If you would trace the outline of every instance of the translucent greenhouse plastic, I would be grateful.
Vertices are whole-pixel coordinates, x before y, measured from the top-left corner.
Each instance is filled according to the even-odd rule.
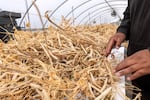
[[[22,18],[17,21],[20,26],[24,27],[26,23],[30,23],[31,24],[31,28],[39,28],[43,27],[45,28],[49,26],[50,24],[45,17],[45,12],[48,11],[50,12],[48,13],[50,18],[57,23],[60,23],[61,21],[62,16],[63,16],[67,19],[71,19],[72,22],[71,23],[75,25],[86,24],[96,24],[111,23],[115,23],[120,21],[123,17],[123,13],[127,5],[127,0],[2,0],[0,4],[0,9],[3,10],[17,12],[22,14]],[[41,13],[38,13],[38,9],[39,11]],[[40,19],[40,15],[41,17],[43,19]]]

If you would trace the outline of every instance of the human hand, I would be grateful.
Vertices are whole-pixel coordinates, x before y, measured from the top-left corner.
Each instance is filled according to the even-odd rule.
[[[127,79],[128,80],[133,80],[138,78],[142,76],[150,74],[150,51],[147,49],[139,51],[132,55],[127,58],[119,64],[118,65],[115,69],[116,74],[117,76],[121,76],[130,74],[132,74],[128,76]]]
[[[113,36],[111,37],[106,47],[105,56],[108,56],[110,54],[111,50],[114,46],[117,48],[119,48],[121,44],[125,39],[126,38],[125,34],[118,32],[120,33],[117,33]]]

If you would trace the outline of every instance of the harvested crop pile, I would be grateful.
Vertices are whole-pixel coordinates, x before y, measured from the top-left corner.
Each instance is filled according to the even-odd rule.
[[[7,44],[0,43],[0,99],[3,100],[94,100],[113,100],[115,93],[119,92],[119,89],[117,87],[118,78],[116,78],[114,74],[113,76],[111,64],[107,60],[105,56],[104,58],[103,52],[109,37],[115,32],[117,26],[110,25],[90,26],[79,26],[75,27],[67,26],[66,27],[62,26],[65,30],[60,30],[51,26],[48,30],[35,32],[15,31],[14,36],[14,40],[9,41]],[[133,85],[127,88],[130,89],[136,89]],[[127,96],[125,100],[129,99]],[[139,93],[137,97],[139,97]]]

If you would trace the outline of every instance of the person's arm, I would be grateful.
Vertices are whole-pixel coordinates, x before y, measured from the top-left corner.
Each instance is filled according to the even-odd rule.
[[[148,49],[141,50],[135,53],[128,57],[116,66],[115,71],[116,75],[118,76],[127,75],[127,80],[133,80],[143,76],[148,75],[150,74],[150,47],[146,48]],[[126,10],[124,14],[125,14],[124,18],[121,23],[121,24],[118,29],[117,32],[121,33],[120,32],[126,36],[126,40],[130,40],[129,36],[130,32],[129,33],[130,29],[130,13],[129,4],[128,7]]]
[[[121,33],[125,34],[126,38],[127,41],[129,39],[130,27],[130,10],[129,3],[128,1],[128,5],[124,13],[124,17],[123,20],[122,20],[120,25],[117,30],[117,33]]]
[[[149,49],[146,49],[139,51],[128,57],[120,63],[118,65],[115,69],[116,73],[117,76],[128,75],[127,80],[133,80],[143,76],[146,75],[150,74],[150,53]]]
[[[108,56],[110,53],[112,48],[114,47],[119,48],[121,44],[125,39],[128,40],[129,38],[130,23],[130,16],[129,3],[128,6],[125,11],[124,13],[124,17],[123,20],[122,20],[120,25],[117,30],[117,33],[109,39],[109,41],[106,47],[105,56]]]

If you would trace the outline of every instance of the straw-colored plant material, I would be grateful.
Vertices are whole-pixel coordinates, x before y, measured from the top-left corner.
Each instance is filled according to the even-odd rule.
[[[111,65],[103,55],[103,52],[109,37],[116,32],[116,26],[112,25],[88,26],[66,27],[62,26],[65,31],[59,30],[51,26],[48,30],[35,32],[15,31],[14,36],[14,40],[10,41],[6,44],[1,43],[0,46],[0,99],[3,100],[95,100],[113,100],[115,93],[119,92],[116,87],[119,80],[113,74]],[[136,89],[135,87],[131,87],[127,89]],[[139,96],[135,97],[138,99],[140,97],[140,93]],[[124,97],[128,100],[130,98]]]

